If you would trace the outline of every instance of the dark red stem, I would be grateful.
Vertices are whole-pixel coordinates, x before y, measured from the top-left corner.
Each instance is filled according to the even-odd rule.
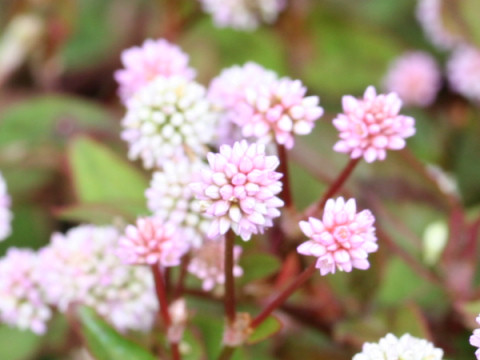
[[[293,205],[289,175],[288,164],[288,159],[287,152],[284,145],[277,144],[277,151],[280,162],[279,166],[279,170],[283,175],[282,179],[283,187],[282,191],[280,195],[285,204],[285,208],[291,208]]]
[[[225,273],[225,293],[224,300],[225,314],[229,322],[232,323],[235,321],[236,312],[235,297],[235,288],[233,272],[234,261],[233,256],[233,251],[234,245],[235,235],[232,230],[229,230],[225,237],[224,271]]]

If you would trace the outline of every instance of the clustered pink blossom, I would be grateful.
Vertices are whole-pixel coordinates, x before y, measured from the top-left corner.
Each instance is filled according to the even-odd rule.
[[[305,135],[311,132],[317,119],[323,115],[323,108],[319,106],[319,96],[305,96],[307,90],[302,84],[300,80],[294,80],[283,78],[269,83],[263,83],[245,89],[245,101],[239,102],[233,109],[234,114],[232,119],[241,129],[243,137],[253,137],[265,144],[273,139],[279,144],[283,145],[290,150],[294,144],[294,134]]]
[[[368,253],[375,252],[378,248],[374,224],[375,218],[369,210],[364,210],[358,213],[356,211],[356,203],[354,199],[350,199],[346,202],[341,196],[335,200],[330,198],[326,203],[322,220],[311,217],[306,221],[299,222],[301,230],[310,239],[298,246],[297,250],[300,254],[317,257],[316,267],[320,270],[321,276],[330,273],[335,273],[336,267],[341,271],[349,272],[354,268],[365,270],[369,268]]]
[[[432,56],[425,52],[417,51],[407,53],[396,59],[390,66],[384,80],[384,84],[387,91],[397,93],[405,105],[411,105],[423,107],[430,105],[434,101],[441,84],[441,74],[439,68]]]
[[[208,89],[208,98],[221,112],[217,133],[217,143],[220,145],[225,144],[232,145],[234,142],[242,139],[241,128],[234,123],[235,111],[234,111],[239,104],[246,101],[246,89],[258,86],[262,84],[265,86],[272,83],[277,80],[277,75],[272,71],[266,69],[260,65],[253,62],[248,62],[241,66],[236,65],[221,71],[219,76],[215,77],[211,82]]]
[[[144,266],[132,266],[124,264],[116,254],[120,233],[113,227],[102,227],[90,225],[83,225],[69,230],[66,234],[54,233],[48,246],[39,251],[40,262],[39,269],[41,285],[45,291],[48,302],[62,312],[66,312],[71,305],[78,304],[83,304],[93,308],[116,328],[121,331],[133,330],[148,331],[152,327],[158,305],[155,295],[153,278],[150,269]]]
[[[455,50],[448,62],[447,67],[447,74],[451,87],[460,94],[480,104],[480,49],[467,46],[463,46]]]
[[[276,196],[281,192],[282,184],[279,180],[282,174],[275,171],[280,162],[276,156],[265,156],[265,145],[255,143],[250,145],[245,141],[237,142],[232,147],[228,145],[221,145],[219,153],[208,153],[208,160],[210,168],[202,172],[202,181],[191,184],[193,192],[200,200],[204,200],[206,213],[214,217],[207,236],[213,238],[225,234],[230,228],[244,240],[249,240],[252,234],[263,233],[264,228],[273,226],[273,218],[280,216],[279,207],[283,206],[283,201]]]
[[[220,27],[230,27],[241,30],[252,30],[258,27],[261,22],[271,23],[275,21],[280,11],[285,7],[286,0],[199,0],[205,12],[210,13],[213,17],[214,24]]]
[[[477,360],[479,360],[480,358],[480,328],[478,328],[474,330],[472,335],[470,337],[469,341],[471,345],[478,348],[475,353]],[[480,323],[480,314],[478,317],[477,315],[476,321],[479,325]]]
[[[176,226],[171,223],[165,223],[161,220],[157,218],[139,218],[135,225],[128,225],[125,230],[125,234],[120,239],[118,253],[121,258],[128,264],[147,264],[151,265],[158,264],[164,267],[176,266],[180,264],[182,256],[189,250],[189,246]]]
[[[37,255],[33,250],[25,249],[10,248],[5,257],[0,260],[0,321],[19,328],[23,330],[28,329],[37,334],[42,334],[46,332],[46,323],[51,317],[51,311],[47,303],[46,297],[39,280],[42,275],[39,271]]]
[[[13,216],[10,209],[11,203],[11,199],[9,194],[8,194],[6,181],[0,172],[0,241],[6,239],[11,233],[11,223]]]
[[[208,291],[212,290],[217,284],[222,285],[225,283],[225,269],[224,265],[225,257],[225,240],[223,236],[221,239],[211,240],[206,241],[200,248],[196,249],[192,252],[191,259],[188,267],[188,271],[195,276],[203,281],[202,286],[203,290]],[[234,260],[233,273],[234,277],[240,277],[243,273],[243,269],[238,264],[238,262],[242,252],[242,247],[235,244],[233,251]]]
[[[170,43],[163,39],[154,40],[148,39],[144,41],[141,47],[135,46],[131,48],[124,50],[121,55],[121,60],[125,68],[116,71],[114,76],[119,85],[118,91],[121,98],[124,102],[145,85],[158,76],[168,77],[173,76],[181,76],[191,81],[195,76],[195,72],[192,68],[188,67],[189,57],[176,45]]]
[[[383,94],[377,95],[374,86],[369,86],[366,90],[362,99],[357,99],[349,95],[342,97],[343,113],[338,115],[333,121],[334,126],[340,131],[340,139],[334,146],[335,151],[350,154],[351,158],[355,159],[363,156],[366,161],[370,163],[376,160],[385,160],[387,149],[396,150],[404,148],[406,144],[405,139],[415,134],[415,120],[410,116],[399,115],[402,102],[396,93]]]
[[[450,49],[459,44],[462,40],[460,34],[452,32],[452,29],[447,29],[444,22],[442,14],[443,11],[442,6],[446,3],[442,0],[418,0],[416,15],[418,20],[422,26],[425,33],[432,43],[436,46],[442,49]]]
[[[200,200],[196,199],[189,185],[189,184],[198,180],[197,178],[202,169],[208,168],[206,164],[200,161],[185,161],[175,162],[169,161],[164,164],[162,171],[158,171],[154,173],[149,187],[145,192],[148,207],[153,213],[155,217],[160,219],[165,222],[173,223],[179,228],[181,228],[183,238],[190,244],[195,247],[200,246],[206,237],[211,220],[211,217],[201,211]]]

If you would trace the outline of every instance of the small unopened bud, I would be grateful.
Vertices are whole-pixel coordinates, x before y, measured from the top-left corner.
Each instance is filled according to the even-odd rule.
[[[249,336],[252,334],[253,330],[250,325],[252,320],[250,314],[246,313],[237,313],[236,316],[235,321],[231,323],[228,321],[226,325],[223,337],[223,344],[227,346],[237,347],[245,343]]]
[[[188,319],[188,314],[185,299],[181,298],[174,301],[169,307],[169,311],[171,319],[171,324],[168,330],[167,336],[170,342],[174,343],[178,343],[182,340],[184,330]]]

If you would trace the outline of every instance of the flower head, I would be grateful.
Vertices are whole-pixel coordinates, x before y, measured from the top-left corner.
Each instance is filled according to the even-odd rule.
[[[212,108],[206,97],[206,92],[204,86],[181,77],[157,77],[133,96],[127,103],[127,113],[122,122],[124,128],[121,137],[129,143],[129,158],[133,160],[142,158],[145,168],[162,167],[164,161],[184,159],[189,155],[204,156],[207,150],[206,146],[213,138],[218,115]]]
[[[13,216],[10,209],[11,203],[11,199],[7,191],[7,186],[5,180],[0,172],[0,241],[6,239],[11,233],[11,223]]]
[[[246,90],[249,88],[259,86],[260,84],[267,85],[277,80],[277,75],[272,71],[268,70],[253,62],[248,62],[242,66],[234,66],[223,70],[220,75],[214,78],[211,82],[208,89],[208,98],[221,112],[218,128],[218,138],[217,143],[220,145],[225,144],[232,145],[234,142],[242,139],[241,128],[235,124],[234,119],[236,116],[235,109],[242,103],[246,101]]]
[[[323,115],[323,109],[319,105],[319,98],[315,96],[305,96],[306,89],[299,80],[294,80],[283,78],[278,80],[249,87],[245,90],[245,101],[240,102],[234,108],[233,121],[241,128],[243,137],[253,137],[264,143],[273,139],[290,150],[294,144],[293,134],[304,135],[309,134],[313,129],[315,121]]]
[[[471,47],[463,46],[465,47],[460,47],[454,51],[447,64],[447,74],[450,84],[455,91],[468,98],[480,104],[480,49]]]
[[[368,253],[375,252],[378,248],[374,225],[375,218],[368,209],[357,213],[355,199],[349,199],[346,203],[341,196],[335,200],[330,198],[326,203],[322,220],[310,217],[308,221],[303,221],[299,223],[301,230],[310,239],[298,246],[297,250],[300,254],[318,257],[316,265],[322,275],[335,272],[337,267],[340,271],[350,272],[354,268],[365,270],[369,268]]]
[[[453,32],[453,29],[447,28],[442,15],[443,11],[442,7],[445,2],[442,0],[419,0],[417,4],[416,15],[418,20],[423,28],[424,32],[434,45],[441,49],[450,49],[459,44],[463,40],[459,33]]]
[[[125,230],[125,234],[120,238],[118,254],[127,264],[146,264],[153,265],[157,263],[164,267],[176,266],[180,264],[181,258],[188,250],[189,246],[176,226],[170,223],[165,223],[161,220],[156,218],[138,218],[136,225],[128,225]]]
[[[212,14],[215,25],[219,27],[230,27],[241,30],[253,30],[262,22],[271,23],[275,21],[279,12],[285,7],[285,0],[200,0],[204,11]]]
[[[419,51],[407,53],[398,58],[392,63],[384,80],[385,87],[387,91],[397,93],[405,105],[413,105],[423,107],[430,105],[435,99],[436,95],[440,88],[441,84],[441,76],[440,71],[434,59],[427,53]]]
[[[28,329],[37,334],[42,334],[46,332],[46,322],[51,318],[51,311],[47,303],[45,294],[40,284],[39,278],[41,276],[38,270],[38,258],[36,253],[28,249],[24,249],[10,248],[5,257],[0,260],[0,321],[19,328],[23,330]]]
[[[116,71],[114,75],[115,79],[119,84],[119,94],[124,103],[136,92],[148,83],[158,76],[168,77],[175,76],[181,76],[191,81],[195,76],[195,72],[192,68],[188,67],[189,57],[177,46],[163,39],[154,40],[148,39],[144,41],[141,47],[136,46],[123,51],[121,55],[121,60],[125,68]]]
[[[375,360],[379,359],[392,360],[402,359],[403,360],[441,360],[443,357],[443,350],[439,348],[435,348],[434,345],[426,340],[414,337],[409,334],[405,334],[399,338],[392,334],[387,334],[385,337],[380,339],[378,343],[366,343],[363,345],[362,352],[357,354],[353,358],[353,360]]]
[[[65,312],[71,304],[82,304],[92,307],[120,331],[133,330],[146,331],[151,328],[157,309],[157,301],[155,295],[153,279],[149,268],[141,266],[131,266],[124,264],[116,254],[117,245],[120,235],[114,227],[99,227],[91,225],[82,225],[70,230],[64,235],[60,233],[53,234],[50,244],[39,252],[40,262],[41,284],[46,293],[48,302],[57,307],[61,312]]]
[[[181,228],[184,239],[193,246],[199,247],[206,236],[211,221],[211,217],[201,212],[200,200],[195,198],[189,184],[197,180],[197,175],[203,169],[207,168],[207,165],[199,161],[194,162],[184,161],[179,162],[166,162],[163,167],[163,171],[158,171],[154,173],[150,186],[145,193],[149,209],[153,212],[155,217],[165,222],[175,224],[176,227]]]
[[[478,348],[475,353],[477,360],[480,359],[480,328],[474,330],[472,335],[470,337],[469,341],[471,345],[476,347]],[[477,315],[476,321],[479,325],[480,323],[480,314],[478,317]]]
[[[369,163],[377,160],[385,160],[387,149],[398,150],[404,148],[406,143],[404,139],[411,136],[415,133],[415,120],[411,117],[398,114],[401,108],[402,102],[396,93],[383,94],[377,95],[374,86],[369,86],[365,91],[363,99],[357,99],[349,95],[342,97],[342,102],[344,113],[338,115],[333,121],[334,126],[340,131],[340,140],[334,145],[334,150],[343,153],[349,153],[352,159],[363,157]]]
[[[209,291],[213,289],[215,285],[219,284],[221,285],[225,283],[225,273],[224,269],[225,253],[225,241],[223,237],[219,240],[211,240],[207,241],[199,248],[194,250],[188,267],[188,271],[203,281],[202,287],[204,291]],[[243,269],[238,265],[238,261],[242,252],[242,247],[235,244],[233,252],[234,260],[233,274],[236,278],[243,274]]]
[[[208,160],[210,168],[202,172],[202,181],[191,184],[193,191],[200,200],[204,200],[206,213],[214,217],[207,236],[213,238],[225,234],[230,228],[244,240],[249,240],[252,234],[263,233],[264,228],[273,226],[273,218],[280,216],[279,207],[283,206],[283,201],[276,196],[282,190],[282,184],[279,180],[282,175],[274,170],[280,164],[277,156],[265,156],[265,146],[261,144],[249,144],[245,141],[237,142],[231,147],[227,145],[221,145],[219,153],[208,153]]]

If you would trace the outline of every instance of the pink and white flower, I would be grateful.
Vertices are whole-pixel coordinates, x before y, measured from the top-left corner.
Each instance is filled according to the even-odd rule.
[[[40,282],[41,272],[39,272],[38,264],[39,260],[37,254],[31,250],[27,249],[10,248],[5,257],[0,260],[0,321],[24,330],[28,329],[37,334],[44,334],[47,329],[46,323],[51,317],[51,311],[47,301],[46,296]]]
[[[356,203],[354,199],[350,199],[346,202],[340,197],[335,200],[330,198],[326,203],[322,220],[311,217],[306,221],[299,222],[301,230],[310,239],[298,246],[297,250],[300,254],[317,257],[316,267],[320,270],[321,276],[330,273],[335,273],[336,269],[350,273],[353,268],[367,270],[370,265],[367,259],[369,253],[375,252],[378,248],[374,224],[375,218],[369,210],[364,210],[358,213],[356,211]]]
[[[6,239],[11,233],[11,222],[13,217],[12,213],[10,209],[11,205],[11,198],[7,190],[7,186],[6,182],[1,173],[0,174],[0,241]]]
[[[469,341],[471,345],[478,348],[475,353],[477,360],[479,360],[480,358],[480,328],[478,328],[474,330],[472,335],[470,337]],[[480,314],[478,317],[477,315],[476,321],[479,325],[480,323]]]
[[[225,240],[223,236],[220,240],[213,240],[205,241],[203,245],[199,248],[194,250],[188,267],[188,271],[195,276],[203,281],[202,285],[203,291],[210,291],[217,285],[223,285],[225,282],[225,272],[224,268],[225,256]],[[239,277],[243,275],[243,269],[238,264],[238,262],[242,252],[242,247],[235,244],[233,251],[234,263],[233,270],[233,274],[235,277]]]
[[[425,52],[419,51],[407,53],[396,59],[390,66],[384,80],[384,85],[387,91],[397,93],[405,105],[411,105],[425,107],[433,103],[441,85],[441,74],[438,66],[432,56]]]
[[[148,39],[144,41],[141,47],[135,46],[131,48],[124,50],[121,55],[121,60],[125,68],[116,71],[114,76],[119,85],[118,92],[123,102],[126,102],[134,93],[158,76],[168,77],[175,76],[183,77],[188,80],[192,80],[195,76],[195,72],[192,68],[188,67],[189,57],[176,45],[169,43],[167,40],[161,39],[156,40]]]
[[[189,250],[189,246],[183,237],[179,228],[171,223],[164,223],[162,220],[154,218],[138,218],[136,225],[128,225],[125,230],[125,234],[119,239],[119,246],[118,253],[124,262],[130,264],[146,264],[151,265],[158,264],[163,267],[167,267],[176,266],[180,264],[182,256]]]
[[[199,199],[203,200],[206,213],[212,216],[213,220],[208,233],[209,238],[215,238],[226,233],[230,228],[244,240],[249,240],[252,234],[263,233],[264,229],[273,225],[273,219],[281,215],[278,208],[284,205],[283,201],[276,196],[282,189],[282,184],[279,180],[283,175],[275,171],[280,162],[276,156],[265,156],[265,145],[255,143],[250,145],[245,141],[235,143],[232,147],[228,145],[221,145],[219,153],[208,153],[208,160],[210,168],[202,172],[202,181],[191,184],[191,188]]]
[[[234,107],[232,120],[240,127],[243,136],[256,138],[259,142],[267,143],[273,139],[279,144],[283,145],[290,150],[294,145],[294,134],[301,135],[309,134],[312,130],[316,121],[323,115],[323,108],[319,106],[319,96],[305,96],[307,90],[299,80],[292,80],[285,77],[276,81],[260,84],[246,88],[244,101],[240,102]]]
[[[386,158],[386,150],[400,150],[406,146],[405,139],[415,134],[415,120],[410,116],[398,115],[403,102],[396,93],[383,94],[377,95],[374,86],[369,86],[366,90],[362,99],[357,99],[350,95],[342,96],[343,113],[338,115],[333,121],[334,126],[340,131],[340,139],[334,146],[335,151],[349,154],[352,159],[363,157],[369,163]]]
[[[219,121],[217,143],[220,145],[225,144],[232,145],[235,141],[239,141],[243,138],[241,132],[241,128],[234,123],[235,114],[235,110],[238,105],[246,101],[246,89],[258,86],[262,84],[265,86],[272,83],[277,80],[277,75],[272,71],[266,69],[260,65],[253,62],[248,62],[242,66],[237,65],[223,70],[220,75],[211,80],[208,90],[208,98],[221,113]]]
[[[280,11],[285,7],[286,0],[200,0],[200,1],[205,12],[209,13],[213,16],[213,20],[216,26],[221,27],[230,27],[241,30],[252,30],[258,27],[261,22],[270,23],[275,21]]]
[[[447,76],[450,84],[453,89],[460,94],[480,104],[480,49],[472,47],[464,46],[456,49],[453,53],[447,64]]]

